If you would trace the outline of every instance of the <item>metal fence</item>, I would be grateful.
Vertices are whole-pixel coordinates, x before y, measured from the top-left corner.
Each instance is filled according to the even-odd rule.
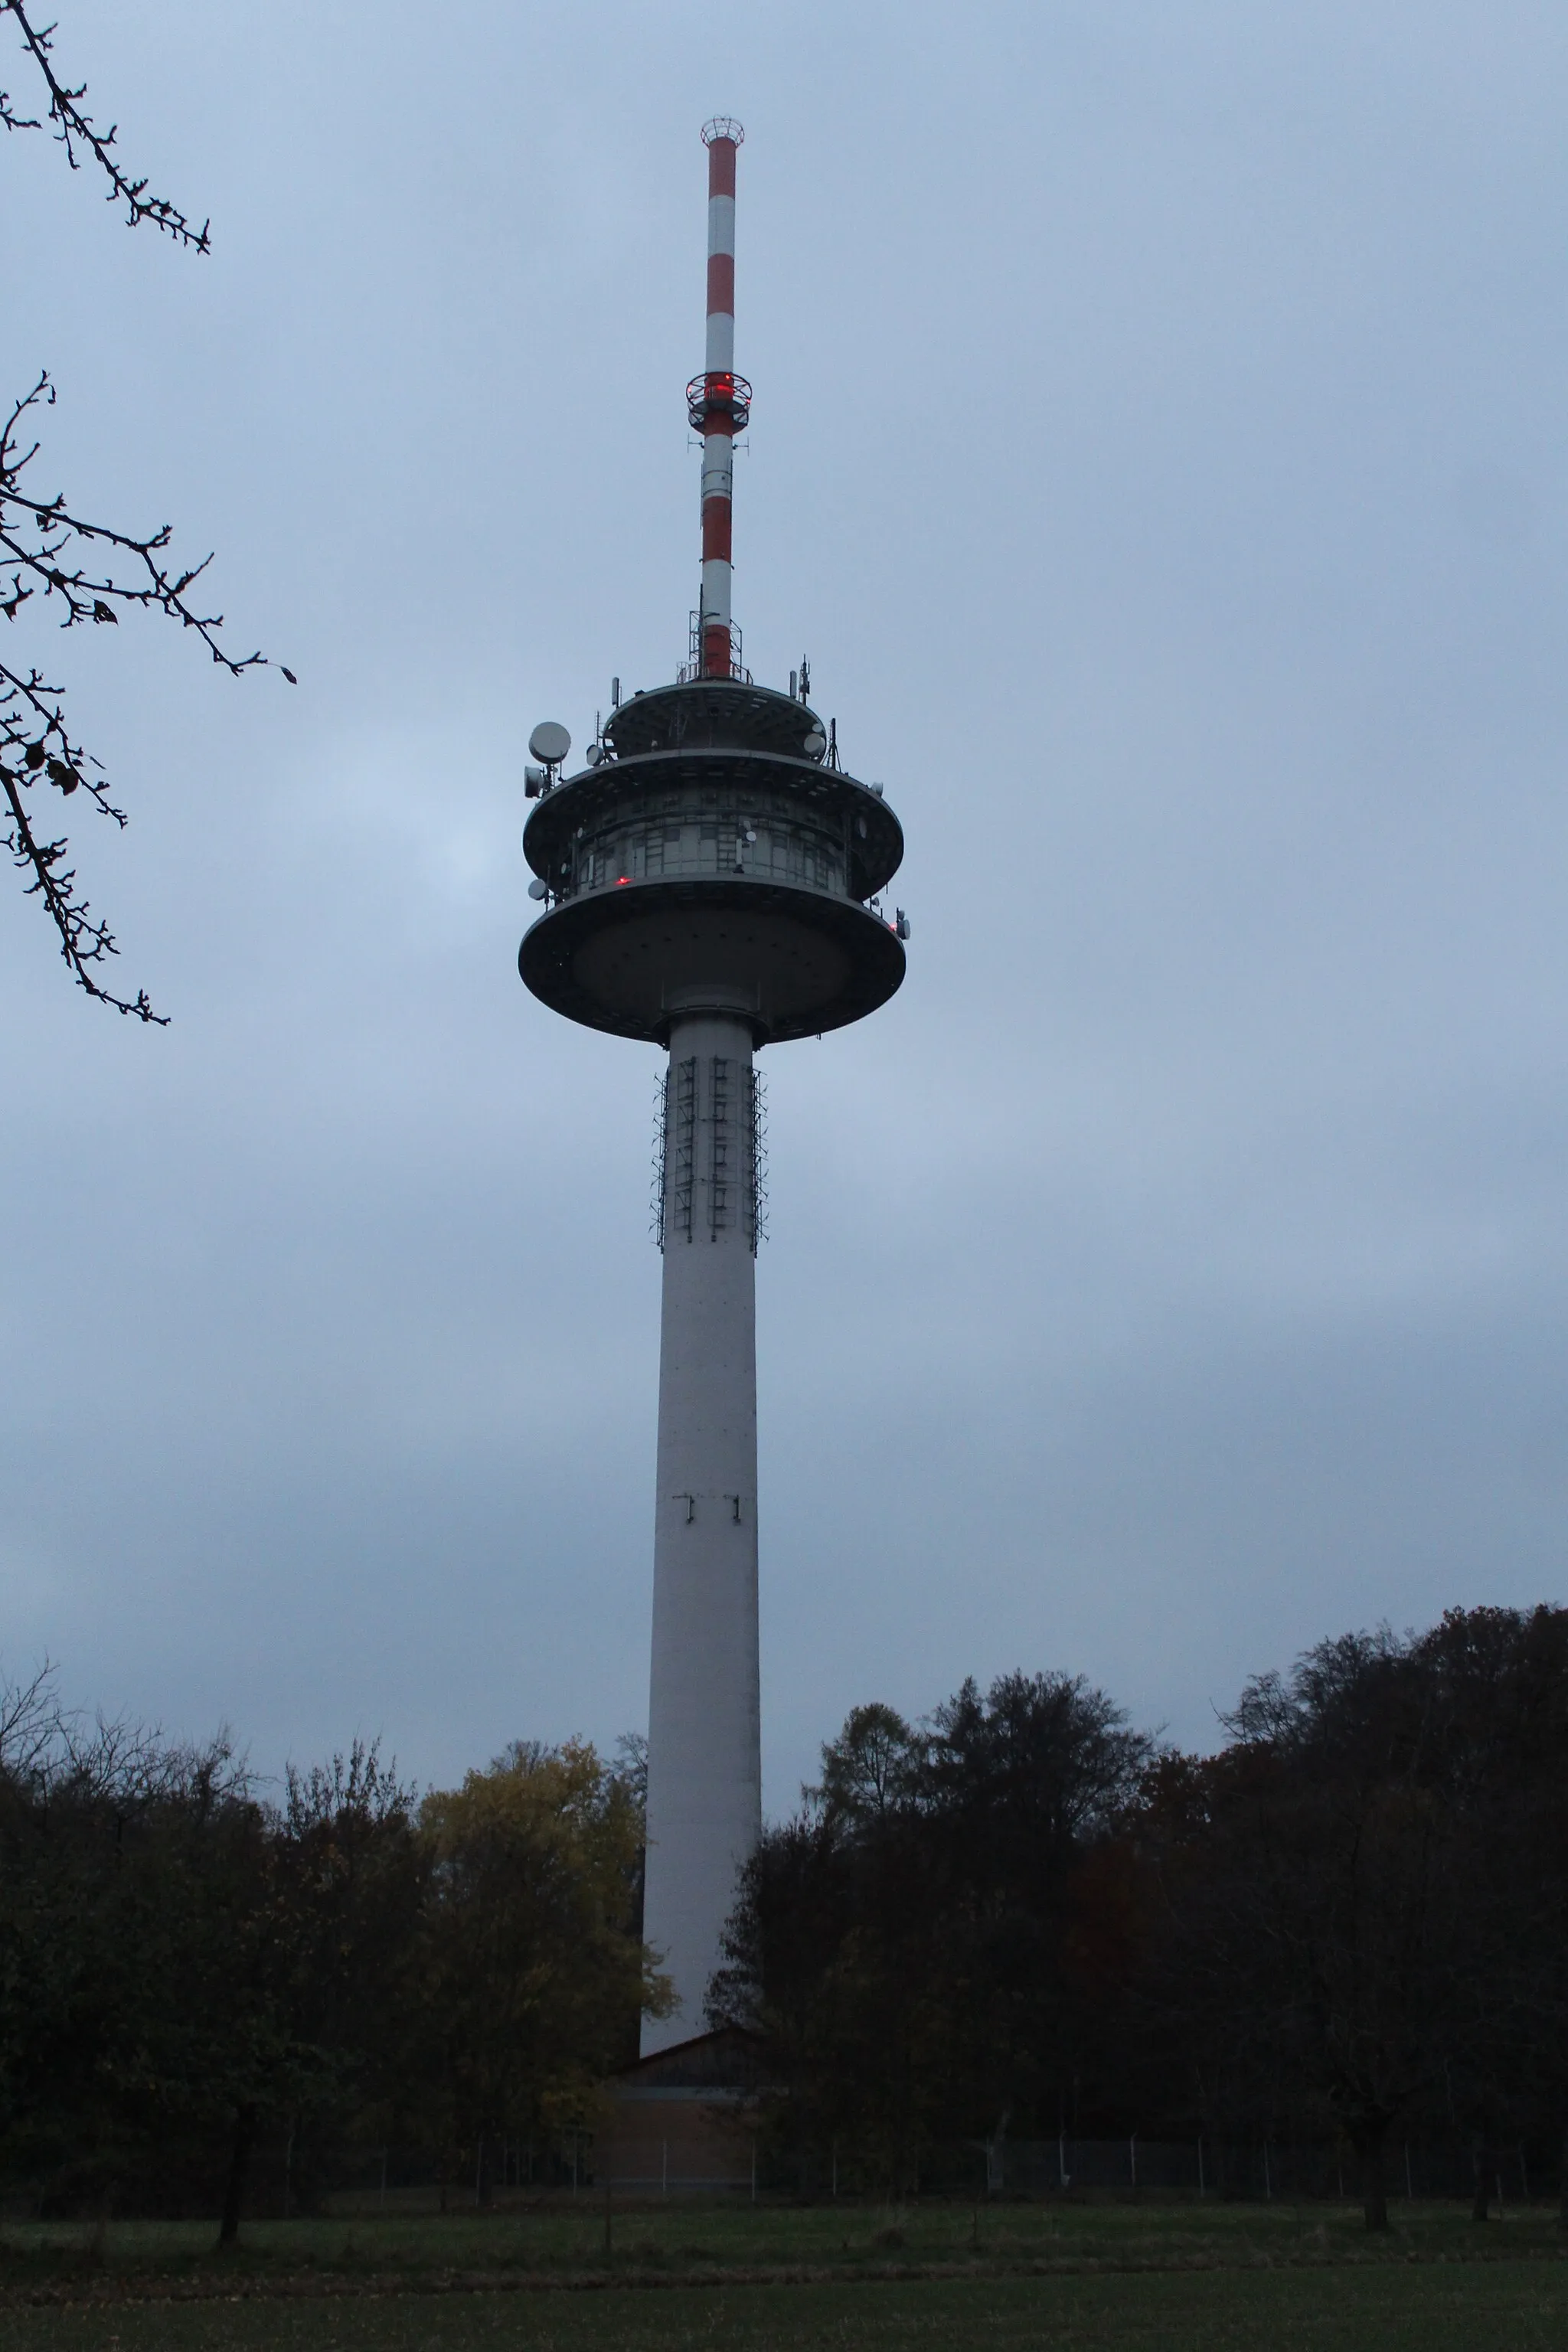
[[[611,2191],[636,2203],[692,2194],[879,2202],[893,2193],[884,2165],[847,2139],[807,2150],[788,2150],[766,2133],[743,2136],[728,2178],[690,2163],[686,2149],[630,2151],[595,2147],[593,2133],[568,2129],[539,2139],[500,2137],[447,2157],[419,2147],[366,2145],[300,2147],[289,2135],[269,2136],[257,2150],[246,2205],[257,2216],[456,2211],[489,2202],[506,2210]],[[896,2194],[965,2200],[1078,2199],[1358,2202],[1362,2191],[1357,2159],[1348,2144],[1276,2137],[1078,2137],[1066,2134],[1042,2140],[1004,2137],[928,2144],[915,2170],[901,2173]],[[1440,2139],[1390,2139],[1384,2154],[1384,2187],[1390,2200],[1470,2200],[1477,2187],[1478,2151],[1463,2135]],[[1488,2195],[1506,2208],[1560,2194],[1558,2151],[1516,2145],[1486,2153]],[[124,2189],[121,2211],[206,2213],[212,2203],[213,2166]],[[30,2189],[18,2180],[0,2202],[20,2213],[86,2210],[101,2189],[89,2167],[79,2182],[68,2171]]]
[[[1303,2142],[1285,2139],[1144,2138],[1133,2133],[1124,2137],[1087,2139],[1066,2135],[1045,2141],[1005,2138],[933,2148],[921,2170],[921,2186],[933,2193],[983,2192],[993,2197],[1036,2198],[1080,2192],[1191,2196],[1257,2200],[1357,2200],[1362,2191],[1354,2151],[1342,2143]],[[1391,2200],[1469,2199],[1475,2192],[1478,2156],[1469,2142],[1458,2137],[1442,2142],[1391,2140],[1384,2150],[1384,2185]],[[1507,2204],[1558,2192],[1557,2168],[1521,2146],[1488,2153],[1488,2192]]]
[[[1075,2193],[1267,2201],[1357,2201],[1362,2192],[1357,2158],[1348,2145],[1268,2138],[1145,2138],[1134,2133],[1124,2137],[952,2142],[928,2147],[919,2167],[919,2194],[1044,2200]],[[848,2149],[824,2151],[804,2183],[792,2162],[782,2169],[764,2140],[757,2170],[742,2159],[728,2179],[686,2179],[683,2162],[619,2170],[611,2186],[635,2196],[706,2189],[853,2198],[883,2194],[885,2185]],[[489,2193],[505,2202],[510,2195],[605,2188],[592,2135],[566,2133],[549,2146],[521,2141],[491,2142],[485,2167]],[[343,2150],[321,2169],[331,2201],[365,2208],[403,2203],[437,2188],[439,2168],[423,2150]],[[1439,2141],[1390,2140],[1384,2152],[1384,2185],[1391,2200],[1469,2200],[1475,2192],[1478,2153],[1465,2138]],[[1506,2205],[1558,2194],[1558,2168],[1520,2145],[1487,2154],[1488,2192]],[[477,2158],[469,2155],[470,2170],[447,2172],[444,2192],[453,2205],[476,2202],[480,2190]]]

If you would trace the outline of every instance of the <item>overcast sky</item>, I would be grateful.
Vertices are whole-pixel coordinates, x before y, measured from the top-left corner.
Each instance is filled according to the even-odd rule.
[[[972,1673],[1080,1671],[1179,1741],[1207,1746],[1245,1676],[1350,1626],[1429,1622],[1446,1605],[1563,1600],[1568,1465],[1568,16],[1542,0],[1096,0],[711,7],[480,0],[59,0],[58,57],[157,187],[214,226],[210,259],[130,230],[40,135],[4,142],[8,386],[54,373],[43,487],[205,553],[238,651],[260,644],[300,673],[229,679],[152,623],[39,646],[134,821],[80,827],[80,872],[172,1027],[141,1030],[73,992],[36,907],[0,897],[5,1085],[0,1137],[0,1655],[15,1673],[54,1655],[68,1696],[197,1737],[226,1718],[265,1771],[378,1733],[411,1777],[446,1780],[516,1737],[614,1736],[646,1720],[659,1262],[647,1232],[656,1054],[560,1022],[521,988],[524,739],[548,715],[584,741],[609,693],[672,676],[697,589],[697,473],[680,391],[701,358],[707,115],[741,117],[737,360],[756,388],[751,453],[738,464],[736,604],[752,671],[778,686],[805,652],[850,768],[884,784],[906,827],[910,971],[900,996],[855,1030],[769,1052],[773,1227],[759,1269],[765,1800],[782,1812],[850,1704],[878,1696],[919,1714]]]

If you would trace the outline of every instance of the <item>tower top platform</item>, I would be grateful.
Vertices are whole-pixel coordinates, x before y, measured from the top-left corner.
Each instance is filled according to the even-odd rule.
[[[567,1018],[625,1035],[665,1043],[676,1014],[701,1007],[743,1013],[758,1044],[823,1033],[865,1016],[898,990],[906,970],[900,927],[876,901],[902,859],[902,828],[880,793],[827,761],[827,735],[815,711],[794,698],[738,681],[704,678],[636,694],[611,716],[593,763],[544,793],[525,827],[524,849],[547,899],[547,911],[524,937],[518,963],[525,984]]]
[[[735,748],[821,761],[827,742],[827,730],[813,709],[795,698],[746,682],[709,677],[639,691],[617,708],[604,729],[605,739],[617,758],[687,748]]]

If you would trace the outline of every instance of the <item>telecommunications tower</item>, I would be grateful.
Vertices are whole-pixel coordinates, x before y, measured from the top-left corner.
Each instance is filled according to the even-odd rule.
[[[902,829],[880,793],[839,766],[836,738],[809,706],[809,673],[791,674],[788,693],[756,686],[742,665],[731,597],[732,445],[748,422],[752,388],[734,370],[734,223],[739,123],[721,117],[703,128],[710,165],[706,368],[686,388],[688,420],[701,438],[701,586],[686,662],[673,684],[620,696],[576,774],[563,773],[571,739],[551,721],[534,730],[524,848],[545,910],[523,938],[518,963],[528,989],[567,1018],[668,1050],[655,1196],[663,1271],[649,1734],[645,1937],[662,1955],[680,2005],[673,2017],[644,2027],[644,2054],[698,2033],[738,1870],[761,1831],[754,1262],[763,1217],[759,1048],[846,1025],[879,1007],[901,984],[908,924],[878,898],[901,862]]]

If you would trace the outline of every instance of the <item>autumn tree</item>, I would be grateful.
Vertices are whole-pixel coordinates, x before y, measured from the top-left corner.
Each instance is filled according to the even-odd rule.
[[[558,1749],[516,1742],[486,1770],[470,1772],[458,1790],[428,1795],[418,1818],[429,1854],[422,1969],[423,2073],[432,2127],[449,2151],[474,2150],[481,2200],[489,2198],[491,2150],[502,2137],[592,2123],[605,2074],[633,2053],[639,2017],[668,2012],[671,1997],[639,1938],[634,1914],[644,1827],[634,1788],[585,1743],[570,1740]]]

